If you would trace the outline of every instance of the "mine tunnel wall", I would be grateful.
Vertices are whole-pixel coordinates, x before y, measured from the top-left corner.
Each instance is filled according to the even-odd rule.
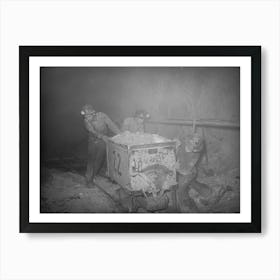
[[[180,67],[172,68],[123,68],[86,68],[42,67],[41,72],[41,160],[57,157],[70,156],[74,154],[79,157],[86,157],[87,136],[80,113],[82,106],[87,103],[92,104],[97,111],[105,112],[111,119],[120,125],[125,117],[133,115],[136,109],[145,109],[150,112],[152,119],[211,119],[228,121],[239,124],[239,117],[240,87],[239,83],[240,75],[238,67],[216,68],[207,67],[201,68],[184,68]],[[216,168],[232,168],[239,167],[239,129],[207,127],[204,131],[208,149],[209,163]],[[156,133],[171,138],[177,137],[183,133],[191,133],[192,126],[148,124],[146,128],[148,132]],[[199,133],[202,128],[197,128]]]

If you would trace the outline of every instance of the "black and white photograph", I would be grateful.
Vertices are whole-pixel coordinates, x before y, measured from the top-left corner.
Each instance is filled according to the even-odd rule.
[[[280,240],[280,125],[280,62],[280,0],[219,1],[215,0],[90,1],[66,0],[60,1],[0,0],[0,249],[0,279],[65,280],[279,280]]]
[[[40,213],[240,213],[240,67],[40,67],[41,145]]]
[[[260,187],[257,170],[260,166],[259,78],[260,72],[260,47],[202,47],[153,47],[149,46],[135,47],[124,46],[114,47],[100,47],[20,46],[21,157],[21,226],[23,231],[29,225],[40,231],[117,232],[170,232],[225,231],[260,231]]]

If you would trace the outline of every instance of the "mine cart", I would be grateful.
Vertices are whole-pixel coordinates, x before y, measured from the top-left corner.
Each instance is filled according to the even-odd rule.
[[[163,210],[169,207],[176,208],[176,185],[177,187],[175,166],[176,162],[176,142],[156,135],[151,135],[151,143],[147,144],[119,143],[113,137],[107,141],[107,172],[111,180],[119,184],[123,189],[134,197],[138,197],[137,203],[140,203],[139,207],[145,208],[150,211]]]

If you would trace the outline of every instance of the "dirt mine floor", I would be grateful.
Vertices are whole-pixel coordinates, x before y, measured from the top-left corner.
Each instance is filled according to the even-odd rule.
[[[146,207],[141,206],[134,209],[135,200],[118,185],[112,182],[106,177],[104,171],[96,180],[96,185],[88,186],[85,181],[83,170],[67,170],[59,168],[42,168],[41,173],[41,195],[40,208],[42,213],[113,213],[136,212],[144,213],[147,212],[154,212],[158,213],[165,212],[188,212],[192,213],[196,212],[223,213],[234,213],[239,212],[240,197],[239,174],[239,170],[232,170],[223,174],[212,176],[200,176],[199,180],[199,184],[195,183],[193,188],[177,192],[176,208],[171,204],[172,198],[170,193],[166,194],[168,206],[165,202],[162,209],[148,211]],[[197,192],[197,190],[202,190],[202,194],[206,185],[208,189],[213,190],[207,199]],[[140,197],[141,201],[146,198]]]

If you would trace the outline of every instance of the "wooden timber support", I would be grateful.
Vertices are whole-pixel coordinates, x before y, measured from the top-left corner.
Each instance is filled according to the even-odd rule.
[[[198,127],[210,127],[217,128],[236,129],[240,129],[240,124],[235,122],[224,121],[220,120],[207,120],[201,119],[195,121],[195,125]],[[193,126],[193,120],[186,120],[170,119],[166,119],[164,120],[150,120],[146,122],[149,124],[159,124],[172,125],[189,126]]]

